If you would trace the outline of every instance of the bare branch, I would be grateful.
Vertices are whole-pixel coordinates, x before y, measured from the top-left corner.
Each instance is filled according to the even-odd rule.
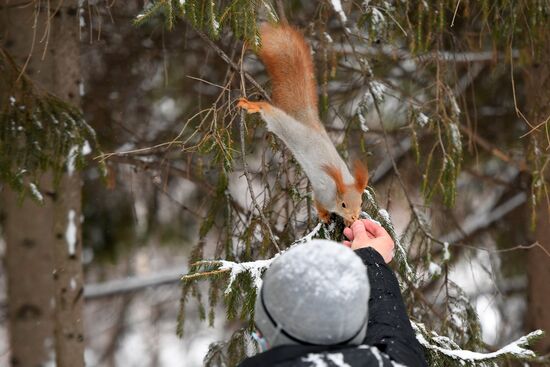
[[[139,276],[113,280],[102,283],[85,285],[84,296],[86,300],[92,300],[139,291],[155,286],[168,285],[178,283],[181,279],[182,275],[186,273],[186,266],[182,265],[183,266],[146,276]]]

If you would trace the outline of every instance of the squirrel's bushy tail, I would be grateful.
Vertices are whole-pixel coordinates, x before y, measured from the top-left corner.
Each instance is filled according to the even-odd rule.
[[[318,124],[318,104],[317,89],[311,51],[302,34],[297,30],[287,24],[273,25],[265,23],[260,27],[261,47],[259,54],[260,58],[265,65],[272,81],[272,94],[273,104],[301,122],[312,124]]]

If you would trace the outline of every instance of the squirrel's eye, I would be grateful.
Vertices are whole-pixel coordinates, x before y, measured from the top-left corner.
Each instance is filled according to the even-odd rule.
[[[341,208],[346,208],[346,205],[343,201],[341,205],[343,207]]]

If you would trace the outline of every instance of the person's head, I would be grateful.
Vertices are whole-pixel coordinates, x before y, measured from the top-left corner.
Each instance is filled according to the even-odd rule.
[[[368,303],[370,288],[365,267],[361,259],[349,248],[335,242],[326,240],[315,240],[295,246],[276,259],[264,275],[263,284],[257,295],[254,318],[256,326],[271,347],[294,344],[317,345],[361,344],[366,334]]]

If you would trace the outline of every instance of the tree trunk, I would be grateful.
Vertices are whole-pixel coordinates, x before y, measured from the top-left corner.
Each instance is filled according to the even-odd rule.
[[[529,251],[527,259],[528,293],[527,326],[529,330],[536,329],[542,329],[546,331],[546,335],[536,346],[537,351],[542,354],[550,354],[550,313],[548,312],[550,303],[550,258],[539,248],[535,247]],[[526,76],[526,90],[528,113],[530,123],[535,126],[547,119],[550,114],[550,66],[550,38],[547,34],[547,39],[543,47],[540,60],[534,63]],[[550,254],[550,225],[549,206],[546,198],[543,194],[535,207],[536,219],[535,240]],[[550,143],[546,138],[544,125],[532,135],[532,139],[536,140],[539,149],[544,155],[546,146]],[[547,167],[545,180],[550,186],[550,169]]]
[[[82,314],[83,306],[83,284],[81,232],[81,180],[78,174],[64,176],[58,191],[55,208],[55,245],[53,251],[54,264],[55,312],[55,346],[57,367],[84,366],[84,352]]]
[[[44,357],[35,357],[36,351],[42,351],[48,340],[53,340],[57,367],[75,367],[84,366],[84,351],[82,318],[83,300],[83,274],[81,260],[82,249],[81,238],[81,180],[79,174],[69,169],[55,190],[51,185],[51,175],[44,175],[49,181],[49,190],[46,206],[39,208],[27,198],[23,206],[18,207],[14,193],[5,189],[6,211],[5,229],[7,247],[8,293],[10,316],[10,339],[13,366],[39,366],[44,364]],[[30,7],[25,0],[23,6],[9,6],[4,8],[3,21],[5,46],[20,65],[24,64],[30,52],[32,57],[25,71],[38,85],[77,107],[80,103],[79,87],[80,77],[79,23],[77,1],[60,1],[36,2]],[[18,320],[22,305],[28,305],[30,300],[34,301],[44,324],[34,321],[34,328]],[[23,321],[37,319],[27,316]],[[50,310],[54,306],[53,318]]]
[[[3,225],[7,248],[5,256],[5,262],[7,277],[8,309],[8,321],[11,355],[11,365],[21,367],[32,367],[45,365],[53,351],[53,281],[51,276],[53,265],[52,251],[54,242],[52,234],[53,220],[53,203],[50,196],[44,196],[44,206],[40,206],[28,198],[20,205],[17,193],[4,186],[2,194],[2,205],[4,218]],[[41,186],[47,189],[51,182],[50,176],[41,181]]]

